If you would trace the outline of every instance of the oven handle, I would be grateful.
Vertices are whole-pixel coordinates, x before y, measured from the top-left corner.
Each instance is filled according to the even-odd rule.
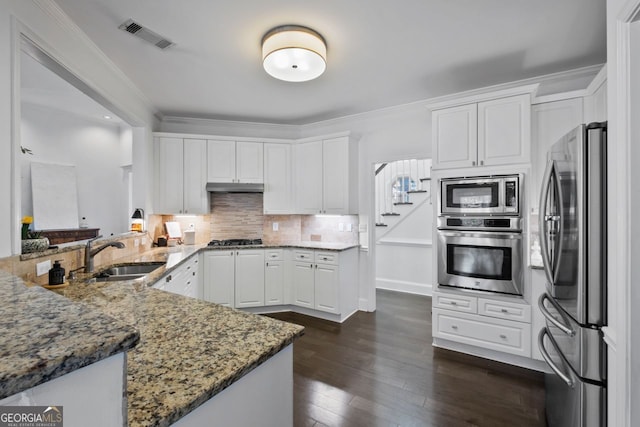
[[[560,356],[560,358],[566,370],[567,367],[565,363],[562,354],[557,344],[551,334],[548,333],[548,329],[545,327],[541,329],[541,330],[538,336],[538,344],[539,350],[542,356],[545,361],[550,367],[570,388],[574,388],[575,383],[573,379],[559,368],[553,361],[544,346],[544,336],[547,336],[554,347],[556,351]]]
[[[570,327],[570,321],[564,313],[562,308],[558,305],[556,301],[551,298],[544,292],[538,299],[538,306],[544,317],[566,334],[571,337],[576,336],[576,331]],[[565,323],[560,322],[557,318],[550,313],[544,304],[545,299],[552,304],[564,321]]]
[[[470,231],[463,231],[445,230],[439,229],[438,232],[440,235],[448,237],[468,237],[491,238],[495,238],[509,240],[518,240],[522,239],[521,233],[517,232],[488,232],[476,231],[472,232]]]

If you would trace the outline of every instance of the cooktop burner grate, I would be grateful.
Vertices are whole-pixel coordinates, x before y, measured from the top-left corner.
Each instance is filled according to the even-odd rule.
[[[208,246],[237,246],[258,245],[262,245],[262,239],[227,239],[225,240],[211,240],[208,244]]]

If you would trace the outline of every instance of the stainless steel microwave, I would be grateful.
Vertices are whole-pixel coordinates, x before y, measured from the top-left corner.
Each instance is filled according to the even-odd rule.
[[[489,215],[493,214],[500,215],[521,215],[521,187],[523,178],[522,174],[479,177],[451,178],[441,179],[439,197],[440,215]]]

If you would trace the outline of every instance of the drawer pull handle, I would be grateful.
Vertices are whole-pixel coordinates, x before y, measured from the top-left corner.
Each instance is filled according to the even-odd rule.
[[[508,314],[509,312],[507,309],[503,308],[501,310],[502,313]]]
[[[455,301],[451,301],[450,304],[454,306],[457,306],[457,302]]]
[[[459,329],[458,328],[458,326],[456,325],[452,325],[451,328],[455,330]]]
[[[507,339],[507,336],[505,334],[501,334],[498,336],[502,339]]]

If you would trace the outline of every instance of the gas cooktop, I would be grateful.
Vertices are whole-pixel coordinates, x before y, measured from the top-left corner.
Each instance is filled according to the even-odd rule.
[[[211,240],[208,244],[208,246],[236,246],[257,245],[262,245],[262,239],[227,239],[225,240]]]

